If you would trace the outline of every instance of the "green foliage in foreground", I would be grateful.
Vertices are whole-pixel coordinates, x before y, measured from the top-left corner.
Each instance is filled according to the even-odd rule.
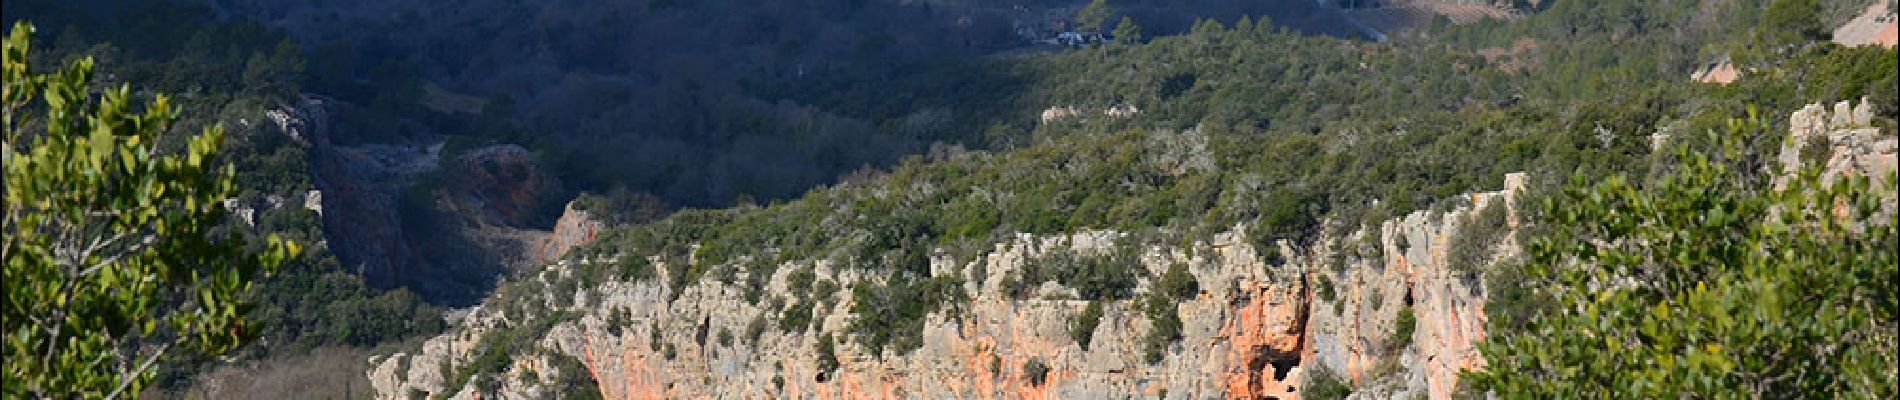
[[[303,244],[323,242],[322,216],[293,203],[277,207],[272,199],[299,199],[314,188],[308,165],[315,145],[295,138],[275,124],[261,121],[265,113],[292,105],[300,92],[329,93],[324,88],[305,86],[305,65],[320,66],[306,61],[298,45],[283,32],[243,18],[226,18],[208,7],[178,2],[113,2],[109,5],[30,0],[6,2],[8,18],[32,18],[40,34],[34,35],[28,63],[53,66],[92,57],[96,62],[87,91],[97,94],[130,83],[135,98],[154,92],[181,94],[169,99],[172,110],[186,110],[168,123],[159,148],[170,154],[182,147],[184,138],[221,124],[224,136],[215,159],[234,168],[236,188],[228,197],[239,207],[254,209],[253,225],[234,217],[225,219],[213,232],[235,232],[250,249],[264,248],[270,235]],[[173,351],[157,362],[158,375],[146,391],[161,396],[183,395],[196,376],[231,360],[295,359],[306,352],[330,346],[371,347],[438,332],[445,326],[438,309],[409,289],[372,287],[337,259],[324,245],[313,245],[296,260],[280,265],[272,275],[257,280],[241,300],[252,306],[244,317],[258,329],[252,344],[218,356]],[[402,125],[392,119],[348,110],[334,122],[352,135],[370,135]]]
[[[29,24],[15,24],[4,43],[4,90],[5,136],[0,151],[5,167],[5,212],[0,259],[4,264],[4,314],[5,397],[76,398],[112,398],[135,395],[155,376],[157,360],[174,350],[214,355],[227,353],[255,337],[259,326],[245,318],[248,307],[240,297],[260,277],[300,254],[298,245],[270,237],[258,252],[247,252],[243,240],[216,231],[226,213],[222,202],[236,191],[232,168],[215,168],[223,131],[217,126],[184,140],[184,152],[170,155],[158,149],[162,136],[178,116],[164,95],[141,107],[131,103],[129,85],[94,96],[88,89],[94,63],[89,57],[50,75],[35,75],[27,63]]]
[[[1547,222],[1556,229],[1532,241],[1526,277],[1556,299],[1556,307],[1530,319],[1521,331],[1489,338],[1481,347],[1491,366],[1470,374],[1477,388],[1491,390],[1505,398],[1669,398],[1808,397],[1895,398],[1896,389],[1895,315],[1899,314],[1895,226],[1891,217],[1874,216],[1882,202],[1892,202],[1893,187],[1873,188],[1864,177],[1823,184],[1812,171],[1791,180],[1785,189],[1776,189],[1739,160],[1750,158],[1729,137],[1765,128],[1756,120],[1732,122],[1727,134],[1712,139],[1722,151],[1714,154],[1679,149],[1680,167],[1650,182],[1632,183],[1619,175],[1588,186],[1576,178],[1560,200],[1546,203]]]

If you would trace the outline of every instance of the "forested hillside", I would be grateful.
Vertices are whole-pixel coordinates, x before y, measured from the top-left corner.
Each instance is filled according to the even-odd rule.
[[[90,55],[100,67],[94,85],[177,95],[180,133],[222,124],[239,186],[225,226],[259,248],[273,232],[310,249],[249,293],[262,334],[232,360],[167,358],[153,396],[256,397],[310,392],[386,398],[833,397],[1368,397],[1701,395],[1893,396],[1894,309],[1892,148],[1900,123],[1900,55],[1892,47],[1836,45],[1828,35],[1871,2],[1795,0],[1515,2],[1489,10],[1509,18],[1435,22],[1372,36],[1338,4],[1303,1],[751,1],[351,2],[22,0],[5,2],[5,20],[35,23],[33,64],[58,66]],[[1605,353],[1659,361],[1615,363],[1592,357],[1594,331],[1626,339]],[[1039,39],[1064,29],[1108,35],[1074,46]],[[1690,77],[1720,64],[1739,72],[1733,83],[1700,83]],[[1817,350],[1774,346],[1787,337],[1820,344]],[[1734,304],[1749,298],[1774,308],[1761,314]],[[1622,325],[1591,327],[1596,312]]]
[[[1218,251],[1218,262],[1174,258],[1203,278],[1258,279],[1224,272],[1237,265],[1261,265],[1278,285],[1234,302],[1291,289],[1325,299],[1346,290],[1356,302],[1332,312],[1399,326],[1392,347],[1372,361],[1428,351],[1412,339],[1412,288],[1399,311],[1357,308],[1399,293],[1366,294],[1365,272],[1416,257],[1376,234],[1396,218],[1467,209],[1471,191],[1497,187],[1507,172],[1529,171],[1531,204],[1575,200],[1551,195],[1569,179],[1586,182],[1617,176],[1665,187],[1698,171],[1698,154],[1716,154],[1723,171],[1741,173],[1732,196],[1766,190],[1760,175],[1787,141],[1788,113],[1806,103],[1865,102],[1866,123],[1890,141],[1894,128],[1895,52],[1890,48],[1847,48],[1828,43],[1819,3],[1786,1],[1721,5],[1558,2],[1523,20],[1434,27],[1380,44],[1298,35],[1263,21],[1204,22],[1182,35],[1045,55],[1006,57],[983,62],[1009,85],[946,107],[985,110],[984,142],[1010,151],[937,150],[869,180],[813,190],[796,200],[722,210],[691,211],[610,233],[557,266],[507,285],[485,304],[484,316],[415,353],[396,355],[376,370],[380,390],[416,390],[435,394],[534,393],[548,386],[519,374],[519,365],[575,356],[608,395],[871,393],[1035,393],[1085,397],[1129,374],[1149,393],[1193,353],[1173,344],[1181,328],[1223,321],[1183,311],[1192,290],[1169,296],[1171,269],[1149,257]],[[1524,279],[1541,273],[1507,250],[1546,239],[1494,233],[1507,219],[1475,212],[1456,234],[1432,237],[1430,269],[1449,273],[1488,306],[1491,334],[1508,337],[1553,309],[1541,299],[1558,294]],[[1434,367],[1370,367],[1338,360],[1311,367],[1270,352],[1253,360],[1274,365],[1273,386],[1293,367],[1346,369],[1349,387],[1382,393],[1452,394]],[[1104,303],[1122,328],[1153,332],[1134,344],[1148,365],[1099,371],[1084,360],[1124,360],[1116,348],[1091,350],[1088,331]],[[834,75],[821,87],[769,86],[759,89],[807,103],[869,113],[896,113]],[[996,332],[994,301],[1005,301],[1014,317],[1076,315],[1074,341],[1048,338],[1046,330]],[[991,380],[922,367],[959,354],[957,340],[996,341],[974,352],[999,355]],[[1125,237],[1106,246],[1075,236],[1075,251],[1093,255],[997,255],[1022,245],[1103,230]],[[1729,86],[1690,83],[1687,76],[1718,55],[1746,61],[1753,71]],[[904,93],[953,92],[990,81],[953,71],[894,82]],[[1818,381],[1756,390],[1888,393],[1880,383]],[[1562,205],[1526,208],[1528,235],[1547,235],[1567,212]],[[660,369],[693,376],[715,364],[749,371],[709,386],[643,370]],[[1878,261],[1886,234],[1845,238],[1871,258]],[[1886,317],[1852,329],[1869,333],[1892,322],[1879,300],[1858,310]],[[1891,359],[1828,367],[1855,374],[1891,367]],[[450,366],[443,375],[413,376],[422,359]],[[1891,294],[1891,282],[1873,279],[1858,288]],[[701,316],[694,310],[735,308],[741,316]],[[1253,249],[1229,257],[1237,234]],[[668,333],[676,323],[698,328],[698,335]],[[952,338],[937,337],[939,323],[957,327]],[[1043,387],[1044,379],[1097,383]],[[1180,381],[1185,394],[1214,389]],[[1882,339],[1854,343],[1877,353]],[[667,301],[673,312],[639,304]],[[1545,393],[1482,379],[1523,393]],[[1738,353],[1736,363],[1764,362]],[[852,387],[880,381],[883,389]]]

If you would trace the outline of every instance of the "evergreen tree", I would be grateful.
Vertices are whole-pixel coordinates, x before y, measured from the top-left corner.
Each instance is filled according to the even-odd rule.
[[[1113,35],[1118,42],[1130,44],[1140,43],[1143,33],[1141,27],[1134,22],[1131,18],[1124,16],[1117,25],[1113,31]]]
[[[5,379],[0,393],[9,398],[114,398],[135,396],[155,375],[157,362],[168,354],[188,352],[209,355],[224,354],[253,338],[260,327],[244,318],[248,307],[240,298],[254,280],[299,254],[297,245],[271,237],[262,252],[248,254],[241,239],[219,230],[226,212],[222,201],[235,195],[232,167],[215,168],[223,130],[217,126],[183,140],[183,154],[160,154],[159,142],[178,115],[164,95],[143,106],[133,106],[126,86],[96,94],[88,89],[94,62],[86,58],[50,75],[34,75],[28,63],[30,25],[18,22],[4,42],[4,142],[0,144],[6,174],[0,262],[4,262],[4,319]]]
[[[1892,186],[1872,189],[1866,177],[1843,178],[1825,186],[1813,171],[1791,178],[1784,189],[1755,178],[1741,147],[1722,135],[1715,155],[1680,148],[1677,170],[1643,186],[1615,177],[1585,187],[1578,178],[1558,202],[1545,202],[1552,231],[1531,242],[1528,286],[1542,288],[1557,301],[1547,314],[1536,316],[1520,331],[1489,338],[1480,346],[1490,365],[1470,374],[1478,388],[1491,390],[1503,398],[1725,398],[1798,397],[1895,398],[1900,354],[1896,354],[1897,268],[1895,224],[1890,216],[1876,216],[1882,202],[1891,202]],[[1766,125],[1757,121],[1731,123],[1731,136]]]
[[[1115,12],[1106,4],[1106,0],[1094,0],[1078,11],[1074,19],[1076,31],[1084,33],[1100,33],[1106,26],[1108,19]]]
[[[1765,10],[1763,30],[1771,33],[1771,40],[1778,44],[1783,44],[1807,41],[1827,40],[1829,34],[1819,18],[1821,5],[1815,0],[1772,0]]]

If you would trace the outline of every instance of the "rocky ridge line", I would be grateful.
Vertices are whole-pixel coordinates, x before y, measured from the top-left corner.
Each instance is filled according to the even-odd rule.
[[[1292,254],[1285,265],[1266,266],[1238,226],[1210,241],[1183,246],[1143,245],[1138,263],[1154,277],[1176,262],[1187,266],[1200,283],[1200,294],[1178,303],[1183,335],[1159,364],[1144,361],[1141,341],[1152,325],[1134,300],[1110,302],[1088,350],[1070,340],[1068,325],[1087,303],[1055,283],[1044,284],[1037,299],[1016,299],[1004,294],[1003,280],[1015,270],[1057,250],[1104,253],[1129,234],[1100,230],[1045,237],[1020,235],[967,264],[937,256],[932,262],[933,275],[961,275],[971,299],[958,318],[941,311],[928,316],[922,346],[912,353],[874,357],[844,337],[851,320],[849,296],[839,293],[821,304],[814,332],[765,332],[754,342],[736,340],[728,346],[697,338],[699,330],[740,335],[756,317],[776,322],[778,312],[743,300],[741,288],[710,280],[689,286],[674,301],[664,278],[635,283],[615,282],[534,299],[551,310],[576,314],[533,340],[546,349],[580,359],[608,398],[698,397],[939,398],[1105,398],[1134,393],[1182,398],[1215,396],[1296,398],[1305,370],[1320,364],[1394,395],[1416,393],[1448,398],[1460,370],[1480,364],[1471,344],[1483,336],[1482,290],[1447,268],[1447,244],[1476,210],[1504,204],[1523,189],[1523,174],[1510,175],[1505,190],[1474,194],[1443,212],[1419,211],[1340,238],[1323,238],[1308,248],[1280,242],[1282,254]],[[475,384],[450,389],[444,373],[467,365],[480,353],[481,337],[514,324],[506,314],[483,304],[447,334],[426,341],[421,351],[374,358],[370,375],[381,398],[400,398],[411,392],[475,399]],[[506,398],[539,398],[558,377],[546,355],[517,355],[502,373],[496,394]],[[768,284],[767,293],[785,293],[790,272],[810,266],[820,278],[845,286],[879,278],[822,261],[801,261],[782,266]],[[821,375],[815,345],[821,333],[839,337],[840,370]],[[1396,314],[1409,304],[1419,318],[1414,342],[1390,345]],[[1339,283],[1337,300],[1317,300],[1310,287],[1321,276]],[[1032,359],[1048,364],[1050,371],[1040,385],[1030,382],[1022,368]],[[559,263],[533,279],[553,280],[572,268]],[[1516,245],[1499,245],[1491,258],[1510,257]],[[1348,247],[1375,237],[1376,253]],[[1145,279],[1137,290],[1145,293],[1154,282]]]

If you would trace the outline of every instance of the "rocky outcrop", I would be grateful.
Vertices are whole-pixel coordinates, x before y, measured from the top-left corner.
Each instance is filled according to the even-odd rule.
[[[316,213],[321,216],[323,212],[322,193],[320,190],[311,190],[305,193],[303,207]]]
[[[585,210],[577,209],[572,201],[565,206],[563,214],[557,219],[553,231],[535,249],[530,261],[537,264],[548,262],[560,257],[576,247],[593,241],[600,230],[605,227],[605,223],[595,219]]]
[[[1880,130],[1873,125],[1874,114],[1872,102],[1862,101],[1857,107],[1844,100],[1834,104],[1831,110],[1822,104],[1811,104],[1794,113],[1789,119],[1790,135],[1784,143],[1778,158],[1781,171],[1779,180],[1794,174],[1804,167],[1812,165],[1820,167],[1822,183],[1830,183],[1842,176],[1861,175],[1876,180],[1884,180],[1896,172],[1896,139],[1882,136]],[[1803,156],[1808,152],[1814,152],[1814,156]]]
[[[327,135],[329,122],[329,113],[324,104],[324,100],[316,96],[306,95],[300,97],[298,105],[265,111],[266,118],[293,140],[308,143],[315,139],[320,139],[327,143],[328,139]],[[312,138],[320,132],[324,134],[323,138]]]
[[[1789,120],[1790,134],[1784,142],[1773,168],[1777,190],[1787,189],[1790,179],[1805,171],[1817,172],[1820,185],[1831,185],[1847,177],[1865,177],[1871,182],[1871,190],[1892,193],[1900,164],[1899,141],[1889,135],[1884,135],[1873,124],[1874,115],[1872,102],[1863,101],[1857,107],[1844,100],[1834,104],[1831,110],[1821,104],[1811,104],[1794,113]],[[1876,224],[1891,223],[1900,212],[1900,204],[1890,201],[1880,202],[1872,218],[1866,221],[1850,221],[1855,224],[1868,223]],[[1850,214],[1846,203],[1837,203],[1834,211],[1837,218],[1846,219]]]
[[[1483,287],[1453,267],[1452,244],[1487,207],[1505,207],[1507,218],[1492,229],[1515,230],[1514,196],[1523,188],[1523,175],[1512,174],[1504,191],[1474,194],[1434,211],[1421,211],[1304,247],[1280,242],[1281,253],[1292,255],[1284,265],[1266,265],[1238,226],[1205,241],[1188,243],[1142,242],[1120,232],[1092,231],[1054,236],[1019,235],[964,263],[939,254],[931,263],[932,274],[961,276],[970,302],[928,316],[920,347],[908,353],[870,354],[849,337],[851,298],[842,293],[819,299],[811,331],[763,329],[752,339],[746,329],[757,322],[775,326],[780,313],[767,301],[747,302],[740,288],[710,278],[672,293],[664,277],[637,282],[612,281],[570,292],[532,291],[525,301],[574,316],[529,339],[548,352],[516,355],[486,392],[467,384],[452,388],[444,371],[458,371],[478,357],[481,337],[514,325],[499,298],[476,308],[450,332],[427,341],[419,350],[375,358],[369,375],[381,398],[401,398],[413,392],[474,399],[479,391],[505,398],[532,398],[545,393],[561,372],[547,369],[549,354],[577,357],[607,398],[1119,398],[1128,396],[1298,398],[1306,371],[1320,365],[1339,371],[1384,396],[1420,394],[1449,398],[1460,370],[1482,365],[1472,343],[1483,337]],[[1155,277],[1172,264],[1184,265],[1200,282],[1200,293],[1178,304],[1182,338],[1166,348],[1164,360],[1151,364],[1143,358],[1143,338],[1153,327],[1136,300],[1109,301],[1088,349],[1077,345],[1067,330],[1087,303],[1064,295],[1069,290],[1047,283],[1042,297],[1023,299],[1005,294],[1005,281],[1016,269],[1059,251],[1094,254],[1138,244],[1136,263]],[[788,275],[805,268],[843,288],[883,276],[839,267],[823,259],[787,262],[768,280],[766,293],[788,293]],[[840,369],[821,372],[816,344],[822,335],[837,337]],[[1398,313],[1409,307],[1418,319],[1411,341],[1392,340]],[[1475,259],[1490,261],[1514,255],[1508,233]],[[562,261],[527,280],[554,282],[571,272],[574,266]],[[1024,372],[1031,359],[1050,367],[1039,384]],[[1332,299],[1321,299],[1314,288],[1323,280],[1334,285]],[[1144,292],[1154,283],[1145,279],[1137,290]],[[575,263],[616,262],[576,258]]]
[[[417,176],[435,170],[440,146],[419,147],[374,144],[354,146],[334,145],[330,139],[328,99],[316,96],[303,96],[297,106],[270,113],[270,117],[294,137],[311,142],[311,174],[316,188],[324,193],[322,217],[326,239],[344,265],[374,284],[388,286],[406,280],[414,270],[408,266],[422,262],[406,240],[398,209],[399,197]]]
[[[1041,112],[1039,118],[1042,123],[1047,123],[1062,119],[1084,117],[1095,115],[1100,115],[1112,118],[1128,118],[1139,114],[1141,110],[1133,105],[1123,104],[1099,110],[1092,110],[1071,106],[1050,107]]]
[[[505,144],[472,149],[456,157],[452,165],[445,168],[448,183],[442,188],[448,208],[447,213],[464,219],[466,224],[486,226],[513,227],[527,227],[542,224],[548,199],[553,198],[558,191],[556,182],[544,172],[533,153],[518,145]]]
[[[1740,77],[1741,71],[1736,68],[1733,63],[1727,60],[1721,62],[1709,65],[1692,73],[1691,79],[1698,82],[1708,83],[1725,84],[1731,83]]]
[[[331,111],[348,111],[350,106],[316,95],[304,95],[295,106],[269,112],[268,117],[292,137],[310,142],[310,172],[317,190],[306,193],[302,206],[317,211],[322,220],[325,240],[344,266],[379,287],[408,287],[435,303],[472,304],[501,273],[527,264],[545,236],[545,220],[553,214],[550,200],[560,194],[559,184],[539,169],[535,154],[517,145],[497,145],[470,149],[450,158],[444,158],[442,141],[427,134],[409,144],[370,143],[345,145],[332,141]]]
[[[1894,0],[1884,0],[1868,5],[1861,14],[1834,30],[1831,36],[1833,41],[1849,47],[1871,45],[1891,48],[1900,43],[1900,18],[1889,3]]]
[[[1516,197],[1523,191],[1527,178],[1521,173],[1506,176],[1504,191],[1473,193],[1445,212],[1420,211],[1379,225],[1378,232],[1360,232],[1358,240],[1373,239],[1376,250],[1352,249],[1351,241],[1322,246],[1315,254],[1337,256],[1343,266],[1331,266],[1313,273],[1314,280],[1324,277],[1337,287],[1335,304],[1314,306],[1309,331],[1313,338],[1312,362],[1343,373],[1362,387],[1370,388],[1372,397],[1408,397],[1424,393],[1435,399],[1449,398],[1456,386],[1459,371],[1481,367],[1484,361],[1474,346],[1485,335],[1484,293],[1480,278],[1470,271],[1483,265],[1460,267],[1461,262],[1491,263],[1518,256],[1519,248],[1514,233],[1519,224]],[[1410,342],[1392,342],[1399,311],[1410,309],[1417,322]],[[1471,248],[1455,245],[1459,240],[1478,240],[1483,253],[1476,258],[1456,252]],[[1482,218],[1486,211],[1502,213],[1501,224]]]

